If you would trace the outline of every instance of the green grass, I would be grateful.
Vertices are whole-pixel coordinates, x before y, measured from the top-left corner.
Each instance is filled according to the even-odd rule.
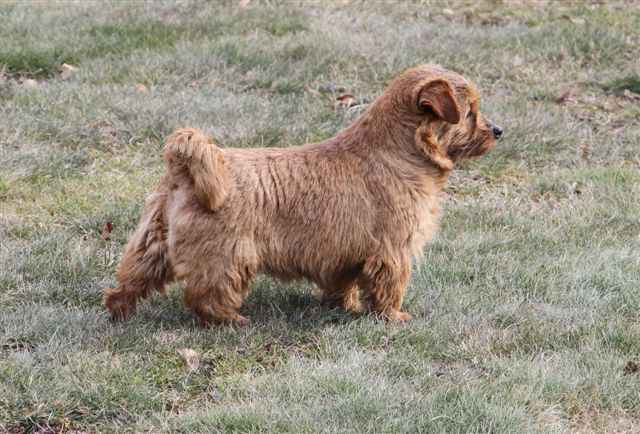
[[[342,2],[317,4],[251,1],[244,9],[238,2],[29,3],[8,1],[0,5],[0,312],[0,432],[22,432],[633,432],[640,423],[640,376],[624,366],[640,362],[640,113],[637,99],[640,50],[640,11],[634,3],[593,4],[524,2]],[[356,317],[320,306],[307,283],[285,285],[261,276],[242,311],[254,321],[250,327],[199,329],[181,302],[180,285],[140,306],[137,316],[123,324],[111,324],[101,303],[102,289],[112,285],[120,253],[136,222],[145,196],[162,174],[162,138],[179,125],[202,127],[227,146],[286,146],[329,138],[359,113],[334,107],[334,98],[344,92],[371,101],[400,70],[424,61],[457,69],[480,85],[483,112],[506,128],[505,137],[489,155],[459,167],[449,181],[441,230],[415,268],[404,306],[415,318],[407,325],[386,324],[368,316]],[[199,368],[191,371],[178,352],[186,347],[199,353]],[[66,81],[59,76],[62,62],[80,68]],[[99,236],[106,222],[114,225],[109,241]],[[571,88],[571,99],[558,99]]]
[[[610,90],[618,92],[622,92],[628,90],[638,94],[640,94],[640,77],[637,73],[636,75],[630,75],[625,77],[619,78],[614,79],[607,83],[603,86],[606,90]]]

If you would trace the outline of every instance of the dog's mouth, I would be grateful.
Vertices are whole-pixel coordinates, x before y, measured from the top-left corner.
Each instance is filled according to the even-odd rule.
[[[503,136],[504,132],[502,128],[486,118],[482,118],[482,120],[475,128],[465,144],[461,146],[454,146],[449,149],[449,154],[453,161],[479,157],[485,154],[495,147],[498,141]]]
[[[498,141],[504,135],[504,130],[499,126],[489,122],[489,128],[485,130],[478,141],[471,141],[464,153],[466,157],[478,157],[483,155],[495,147]]]
[[[491,150],[495,145],[495,141],[487,141],[489,142],[484,142],[472,148],[461,157],[463,158],[477,158],[485,154]]]
[[[478,157],[483,155],[488,152],[496,146],[497,142],[494,138],[493,140],[489,140],[485,142],[480,146],[479,145],[476,149],[476,153],[471,156],[475,157]]]
[[[455,161],[479,157],[488,152],[496,146],[497,140],[493,137],[490,136],[479,139],[471,140],[464,146],[452,149],[449,150],[449,156]]]

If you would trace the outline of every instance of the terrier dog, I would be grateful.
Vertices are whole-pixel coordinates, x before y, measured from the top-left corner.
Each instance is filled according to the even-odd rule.
[[[413,262],[437,228],[440,216],[440,193],[456,161],[481,155],[491,149],[504,131],[479,113],[479,96],[475,85],[460,75],[436,65],[419,65],[400,74],[354,123],[327,141],[286,148],[223,149],[197,129],[179,129],[167,138],[164,154],[166,174],[155,191],[147,200],[139,225],[127,245],[117,271],[118,287],[105,290],[105,303],[115,320],[127,318],[135,309],[137,301],[175,280],[185,281],[184,300],[203,326],[218,323],[246,324],[249,320],[238,313],[256,273],[265,273],[285,280],[306,278],[316,284],[329,304],[358,312],[362,307],[392,321],[406,321],[411,316],[400,309]]]

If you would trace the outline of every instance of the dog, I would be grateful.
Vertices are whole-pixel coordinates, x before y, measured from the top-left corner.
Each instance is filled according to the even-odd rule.
[[[458,74],[437,65],[421,65],[402,72],[354,123],[326,141],[287,148],[220,148],[198,129],[179,129],[168,137],[163,154],[167,171],[154,193],[147,199],[138,228],[128,242],[117,270],[118,287],[105,290],[105,304],[114,319],[124,319],[134,312],[137,301],[177,280],[185,282],[184,300],[203,326],[221,323],[247,324],[249,320],[238,313],[257,272],[285,280],[308,279],[318,286],[326,303],[354,312],[371,311],[390,321],[407,321],[412,316],[400,310],[413,263],[436,231],[440,220],[440,193],[456,162],[487,153],[504,131],[480,114],[478,92],[474,84]]]

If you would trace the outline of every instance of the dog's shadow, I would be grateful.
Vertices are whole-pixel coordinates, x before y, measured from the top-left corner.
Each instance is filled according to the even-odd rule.
[[[305,331],[329,325],[344,324],[357,320],[361,315],[354,314],[338,308],[332,308],[322,303],[319,298],[313,295],[313,285],[306,282],[284,283],[265,277],[259,277],[254,283],[250,294],[239,312],[251,320],[250,327],[272,328],[276,323],[291,331]],[[194,315],[186,309],[182,300],[183,294],[183,288],[179,283],[169,288],[165,296],[157,296],[148,302],[142,301],[135,320],[149,324],[154,324],[165,329],[179,329],[197,327],[197,323]],[[220,327],[231,327],[222,325]]]

